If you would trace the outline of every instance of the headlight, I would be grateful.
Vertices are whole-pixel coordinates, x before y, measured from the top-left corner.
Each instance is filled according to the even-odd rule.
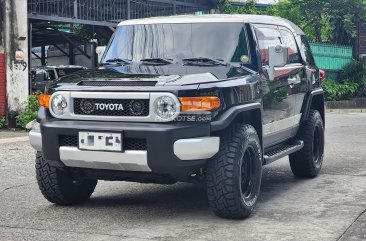
[[[51,103],[51,108],[54,114],[57,115],[62,115],[66,112],[67,106],[67,102],[65,98],[61,95],[56,95],[52,98]]]
[[[155,100],[154,106],[155,112],[159,118],[160,117],[163,121],[168,121],[172,120],[178,116],[180,109],[179,111],[180,106],[178,102],[177,104],[177,101],[171,97],[167,96],[162,96]]]

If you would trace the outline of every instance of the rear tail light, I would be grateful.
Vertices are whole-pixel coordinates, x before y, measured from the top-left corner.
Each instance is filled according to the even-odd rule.
[[[322,82],[323,81],[324,81],[326,77],[326,74],[324,70],[319,70],[319,76]]]

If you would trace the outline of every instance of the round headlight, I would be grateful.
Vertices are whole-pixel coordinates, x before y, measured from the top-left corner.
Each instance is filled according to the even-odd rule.
[[[51,107],[54,114],[58,115],[62,115],[66,112],[67,106],[67,102],[65,98],[61,95],[57,95],[53,97],[51,101]]]
[[[154,106],[155,108],[155,112],[159,118],[160,118],[165,121],[174,120],[172,119],[176,118],[179,113],[179,105],[172,97],[166,96],[162,96],[155,100]]]

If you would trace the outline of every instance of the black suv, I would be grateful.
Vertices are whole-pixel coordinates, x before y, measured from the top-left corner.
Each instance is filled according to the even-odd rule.
[[[87,69],[86,67],[71,65],[60,65],[56,66],[47,66],[35,67],[31,69],[30,74],[31,81],[32,85],[32,91],[35,92],[39,91],[42,92],[44,91],[46,85],[55,80],[66,75],[73,73],[78,71]]]
[[[42,194],[51,202],[62,205],[78,204],[87,200],[93,192],[98,180],[114,180],[169,184],[179,181],[198,183],[206,183],[209,205],[219,217],[242,219],[250,215],[258,199],[263,166],[288,155],[292,171],[296,176],[312,178],[318,175],[322,165],[324,149],[324,99],[320,76],[304,33],[293,23],[278,17],[245,15],[206,15],[202,16],[178,16],[124,21],[118,26],[102,60],[103,66],[96,70],[85,70],[62,78],[46,87],[45,93],[39,97],[40,108],[37,119],[38,123],[30,133],[30,142],[37,151],[36,164],[37,179]]]

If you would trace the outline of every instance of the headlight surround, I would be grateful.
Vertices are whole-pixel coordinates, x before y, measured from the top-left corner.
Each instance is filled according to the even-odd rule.
[[[50,105],[51,108],[53,113],[56,115],[63,115],[66,111],[68,106],[67,101],[65,97],[59,94],[60,95],[55,95],[52,99]]]
[[[173,120],[179,115],[180,109],[180,105],[178,101],[173,98],[169,96],[162,96],[158,98],[157,98],[154,103],[154,111],[156,115],[164,121],[169,121]]]

